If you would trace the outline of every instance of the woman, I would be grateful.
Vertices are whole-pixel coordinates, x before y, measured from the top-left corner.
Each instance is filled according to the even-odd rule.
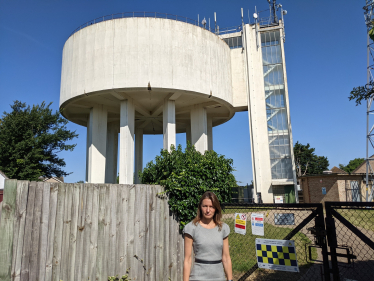
[[[183,281],[201,281],[205,280],[216,281],[232,281],[232,266],[229,251],[229,245],[228,236],[230,232],[229,226],[221,221],[221,209],[219,201],[214,193],[208,191],[203,194],[198,205],[197,215],[194,220],[185,226],[184,231],[185,250],[183,276]],[[195,262],[191,273],[192,255],[192,247],[195,255]]]

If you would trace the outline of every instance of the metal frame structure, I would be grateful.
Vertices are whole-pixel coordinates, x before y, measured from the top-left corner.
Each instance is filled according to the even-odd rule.
[[[371,165],[370,160],[374,160],[373,158],[369,158],[369,151],[371,145],[371,149],[374,149],[374,132],[373,134],[374,127],[374,123],[370,119],[370,115],[374,113],[374,104],[373,106],[374,94],[367,101],[367,116],[366,149],[366,201],[370,203],[373,199],[374,191],[374,171]],[[366,4],[364,7],[364,12],[365,22],[367,29],[367,80],[366,89],[373,89],[374,83],[374,78],[373,74],[374,68],[374,42],[370,39],[369,34],[369,30],[373,27],[372,23],[374,19],[374,0],[366,0]],[[369,195],[369,180],[371,185],[371,191]]]

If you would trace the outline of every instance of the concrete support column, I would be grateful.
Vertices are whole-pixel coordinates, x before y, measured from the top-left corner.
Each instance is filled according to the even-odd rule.
[[[88,117],[87,123],[87,127],[86,144],[86,165],[85,178],[85,182],[88,183],[88,179],[89,161],[89,149],[91,141],[91,137],[90,128],[91,128],[90,123],[90,114]]]
[[[191,143],[189,144],[192,144],[191,133],[191,123],[187,123],[189,124],[186,124],[186,143],[189,142]]]
[[[172,145],[176,146],[176,130],[175,109],[175,101],[173,100],[166,99],[164,100],[163,117],[163,149],[166,150],[170,151],[170,146]]]
[[[196,150],[204,154],[207,149],[208,151],[207,129],[207,113],[205,108],[200,105],[195,105],[193,109],[191,111],[191,134],[192,144],[195,145]]]
[[[143,129],[141,128],[137,128],[135,131],[135,184],[139,184],[141,183],[139,177],[139,172],[142,171],[143,163]]]
[[[116,183],[117,177],[117,170],[118,148],[118,123],[110,123],[109,122],[107,131],[107,135],[106,156],[107,154],[106,160],[105,179],[105,183]]]
[[[92,108],[91,107],[88,125],[88,139],[87,137],[88,150],[87,181],[90,183],[105,183],[106,154],[107,128],[107,109],[103,106],[96,106]]]
[[[208,150],[213,150],[213,136],[212,127],[213,129],[212,124],[212,117],[208,117],[207,120],[207,130],[208,146]]]
[[[119,179],[119,184],[133,184],[134,170],[134,125],[135,111],[132,98],[127,100],[121,101],[120,108],[120,142]]]

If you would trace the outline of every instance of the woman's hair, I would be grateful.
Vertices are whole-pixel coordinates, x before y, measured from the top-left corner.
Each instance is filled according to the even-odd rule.
[[[200,199],[199,204],[197,209],[197,213],[196,217],[192,221],[194,225],[198,225],[197,224],[202,218],[202,212],[201,208],[203,200],[206,199],[210,199],[215,210],[215,215],[214,213],[213,220],[214,222],[219,228],[220,231],[222,227],[222,223],[221,219],[222,215],[220,203],[217,197],[213,192],[209,191],[208,191],[204,193]]]

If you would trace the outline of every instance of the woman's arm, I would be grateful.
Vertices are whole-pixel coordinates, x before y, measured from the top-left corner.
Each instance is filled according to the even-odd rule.
[[[189,281],[190,271],[191,271],[192,257],[192,250],[193,240],[191,236],[187,234],[185,234],[184,241],[184,258],[183,277],[183,281]]]
[[[226,276],[228,280],[232,280],[233,279],[232,270],[232,266],[231,259],[229,251],[229,244],[228,237],[226,237],[223,241],[223,248],[222,257],[222,261],[226,275]]]

